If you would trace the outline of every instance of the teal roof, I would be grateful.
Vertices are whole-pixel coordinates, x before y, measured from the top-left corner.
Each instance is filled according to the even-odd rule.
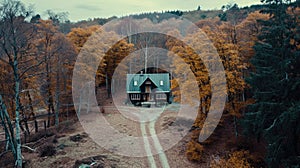
[[[127,76],[126,89],[127,93],[139,93],[141,92],[141,88],[140,88],[147,79],[149,79],[155,84],[158,89],[157,90],[161,92],[170,92],[170,85],[169,74],[167,73],[161,73],[159,74],[127,74]],[[161,81],[163,81],[163,85],[160,85]],[[137,85],[133,85],[135,81]]]

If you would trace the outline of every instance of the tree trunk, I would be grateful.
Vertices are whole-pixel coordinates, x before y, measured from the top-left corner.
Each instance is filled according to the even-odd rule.
[[[38,127],[36,118],[33,107],[32,99],[29,91],[27,91],[27,95],[29,102],[30,112],[29,119],[32,115],[35,125],[35,132],[38,132]]]
[[[148,59],[148,47],[146,43],[145,56],[145,66],[144,64],[145,71],[145,75],[147,73],[147,69]]]
[[[6,142],[6,149],[7,151],[9,146],[10,146],[16,161],[17,157],[16,159],[16,147],[14,135],[13,127],[7,111],[7,109],[2,99],[2,97],[0,94],[0,117],[2,122],[1,123],[3,126],[5,132]]]
[[[236,114],[234,114],[233,118],[234,116],[234,126],[235,136],[237,139],[238,135],[238,131],[237,120]],[[234,99],[232,99],[232,104],[231,102],[232,106],[232,107],[234,110],[235,112],[235,108]]]
[[[16,167],[22,167],[22,162],[21,145],[20,127],[20,95],[19,97],[20,91],[20,79],[19,74],[17,56],[15,51],[14,58],[13,67],[15,83],[15,103],[16,107],[15,112],[16,116],[15,120],[16,130],[16,153],[17,157],[16,163]]]
[[[60,78],[59,74],[60,66],[60,60],[58,60],[56,74],[56,94],[55,92],[56,102],[55,117],[55,126],[58,126],[59,124],[59,118],[60,102]]]
[[[21,127],[24,132],[25,137],[30,134],[30,132],[28,124],[28,118],[25,112],[23,107],[24,107],[20,101],[20,106],[19,104],[21,113],[22,116],[22,119],[20,121],[20,126],[22,126],[22,122],[24,123],[25,129],[24,129]]]
[[[90,93],[91,95],[90,90],[91,86],[91,82],[90,81],[87,87],[88,89],[87,93],[88,91],[87,100],[87,114],[90,110]]]
[[[106,73],[106,86],[107,94],[107,98],[111,97],[110,96],[110,92],[109,81],[109,76],[107,72]]]
[[[51,89],[51,85],[50,66],[48,62],[46,66],[47,79],[47,83],[48,103],[47,101],[48,105],[48,110],[47,108],[48,114],[48,120],[47,127],[50,127],[51,125],[51,117],[52,119],[51,113],[55,113],[54,112],[53,97]],[[48,60],[46,57],[46,61]]]

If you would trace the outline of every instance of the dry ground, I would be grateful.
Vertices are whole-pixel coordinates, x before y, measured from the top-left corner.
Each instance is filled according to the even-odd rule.
[[[34,168],[46,167],[63,168],[79,167],[81,165],[90,165],[90,167],[121,168],[129,167],[132,168],[144,168],[149,167],[147,157],[137,158],[133,158],[117,155],[106,150],[95,143],[85,132],[78,120],[75,119],[67,123],[63,124],[58,128],[52,128],[47,131],[49,133],[41,132],[35,135],[35,139],[30,143],[25,144],[37,151],[33,152],[24,148],[23,151],[24,160],[26,160],[25,167]],[[173,147],[165,152],[168,159],[169,164],[171,168],[190,168],[209,167],[209,164],[212,159],[217,159],[224,156],[230,152],[236,149],[234,142],[232,147],[225,144],[225,140],[233,137],[232,127],[230,123],[219,127],[212,138],[213,143],[205,146],[205,153],[201,162],[199,163],[195,163],[188,161],[185,155],[186,148],[186,144],[189,140],[189,134]],[[128,118],[124,117],[114,106],[111,100],[107,100],[104,114],[108,122],[116,129],[131,136],[140,136],[141,134],[139,123],[135,122],[128,122]],[[156,132],[159,133],[174,121],[176,117],[176,110],[173,111],[171,107],[170,109],[163,113],[156,123]],[[0,167],[13,167],[8,161],[13,159],[8,152],[0,158]],[[54,148],[55,154],[51,156],[41,156],[41,150],[47,151],[45,155]],[[162,167],[160,163],[158,155],[154,156],[157,167]],[[48,144],[49,148],[45,148]]]

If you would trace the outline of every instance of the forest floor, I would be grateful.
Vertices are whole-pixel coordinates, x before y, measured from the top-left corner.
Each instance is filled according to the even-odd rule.
[[[62,125],[58,128],[50,128],[47,133],[43,132],[37,133],[39,136],[34,136],[36,140],[26,145],[37,150],[33,152],[24,148],[22,153],[26,162],[25,167],[34,168],[44,167],[67,168],[73,167],[77,168],[81,165],[91,165],[91,167],[120,168],[130,167],[131,168],[143,168],[150,167],[149,160],[147,157],[128,157],[115,154],[106,150],[93,141],[84,130],[79,121],[71,121]],[[182,167],[190,168],[209,167],[210,163],[212,159],[219,159],[234,150],[236,144],[231,144],[234,146],[228,146],[225,139],[231,136],[228,130],[224,127],[217,130],[217,133],[221,133],[218,138],[213,140],[214,142],[210,145],[206,146],[202,161],[197,163],[190,162],[185,155],[186,145],[190,138],[189,134],[173,147],[164,153],[168,161],[169,167],[174,168],[184,168]],[[123,123],[121,118],[118,122],[120,127],[118,128],[133,134],[136,132],[127,127],[127,122]],[[163,167],[159,155],[154,155],[153,157],[156,167]],[[2,161],[8,159],[4,155],[0,160],[0,167],[13,167],[12,164],[7,164]],[[53,148],[56,152],[51,156],[40,156],[44,153],[49,153]],[[162,121],[170,122],[170,116],[166,115]],[[117,114],[107,114],[113,116],[115,122],[117,117],[121,117]],[[167,125],[164,122],[162,126]],[[38,139],[36,137],[43,137]],[[47,146],[51,146],[48,149]]]
[[[218,160],[235,150],[242,144],[235,140],[233,128],[231,121],[229,120],[219,125],[214,134],[209,140],[211,143],[206,144],[204,152],[201,161],[196,163],[188,160],[185,154],[186,150],[186,145],[190,138],[190,133],[170,149],[162,153],[154,155],[152,158],[146,157],[132,157],[122,156],[111,152],[98,145],[86,132],[76,117],[61,125],[57,128],[50,128],[46,131],[40,131],[39,133],[33,134],[29,140],[25,145],[36,150],[32,151],[24,147],[22,153],[26,162],[25,167],[34,168],[44,167],[67,168],[73,167],[77,168],[83,165],[92,167],[119,168],[123,168],[127,167],[134,168],[159,167],[184,168],[190,168],[209,167],[212,160]],[[116,129],[131,136],[140,136],[144,134],[148,135],[158,134],[172,124],[176,117],[176,105],[169,105],[166,111],[161,114],[156,123],[150,123],[142,125],[137,122],[128,122],[128,119],[122,115],[109,98],[104,103],[104,114],[108,122]],[[13,157],[8,153],[0,157],[0,167],[13,167],[10,161]],[[146,127],[143,132],[141,127]],[[228,139],[234,139],[229,143]],[[151,158],[154,164],[149,161]]]
[[[149,157],[128,157],[119,155],[106,150],[100,146],[91,139],[82,127],[80,122],[76,121],[65,125],[65,129],[55,131],[55,137],[51,136],[45,139],[43,143],[47,143],[55,141],[54,145],[56,152],[53,156],[48,156],[40,157],[40,152],[34,153],[29,151],[23,152],[23,155],[28,162],[26,167],[36,168],[37,167],[54,167],[61,168],[78,167],[83,164],[94,165],[90,167],[108,167],[123,168],[128,167],[132,168],[161,167],[166,167],[165,162],[167,162],[169,167],[180,167],[198,168],[199,164],[188,161],[185,155],[185,145],[189,139],[188,137],[185,138],[172,148],[163,153],[167,159],[167,160],[162,161],[162,153],[152,156],[155,163],[151,166],[149,162]],[[141,136],[142,132],[140,126],[128,123],[127,119],[117,112],[118,110],[112,106],[105,106],[105,113],[107,121],[119,131],[125,133],[135,136]],[[159,120],[155,126],[155,132],[160,132],[168,123],[172,122],[175,113],[166,112],[160,121]],[[150,124],[144,124],[147,136],[154,134],[153,125],[150,129]],[[144,149],[144,146],[140,147]]]

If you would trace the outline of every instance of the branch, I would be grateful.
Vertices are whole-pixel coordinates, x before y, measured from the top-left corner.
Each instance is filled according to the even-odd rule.
[[[11,59],[12,59],[6,47],[6,42],[4,38],[3,41],[1,44],[2,44],[2,48],[10,61],[8,62],[2,58],[0,58],[0,60],[1,60],[9,64],[10,64]],[[6,34],[3,32],[2,30],[2,34]]]
[[[275,125],[278,119],[276,118],[273,122],[273,124],[268,128],[264,130],[266,131],[270,131]]]
[[[8,64],[10,63],[4,59],[0,57],[0,60],[5,63]]]
[[[44,137],[35,142],[26,143],[25,145],[31,145],[35,146],[36,145],[42,141],[45,141],[47,139]]]
[[[33,57],[35,58],[28,59],[24,61],[20,62],[22,61],[19,61],[19,64],[26,64],[31,62],[37,60],[37,57]]]
[[[20,78],[21,80],[22,78],[23,77],[25,73],[34,68],[40,66],[43,62],[44,64],[44,60],[40,61],[38,64],[34,65],[33,65],[29,67],[21,73]]]
[[[21,79],[28,79],[32,77],[37,76],[44,75],[45,73],[46,72],[42,72],[40,73],[32,74],[27,76],[23,76],[25,77]]]
[[[5,151],[0,154],[0,158],[4,155],[9,152],[11,152],[11,150],[6,150],[8,151]]]
[[[36,149],[33,149],[27,146],[24,145],[20,146],[31,151],[32,152],[36,152]]]

